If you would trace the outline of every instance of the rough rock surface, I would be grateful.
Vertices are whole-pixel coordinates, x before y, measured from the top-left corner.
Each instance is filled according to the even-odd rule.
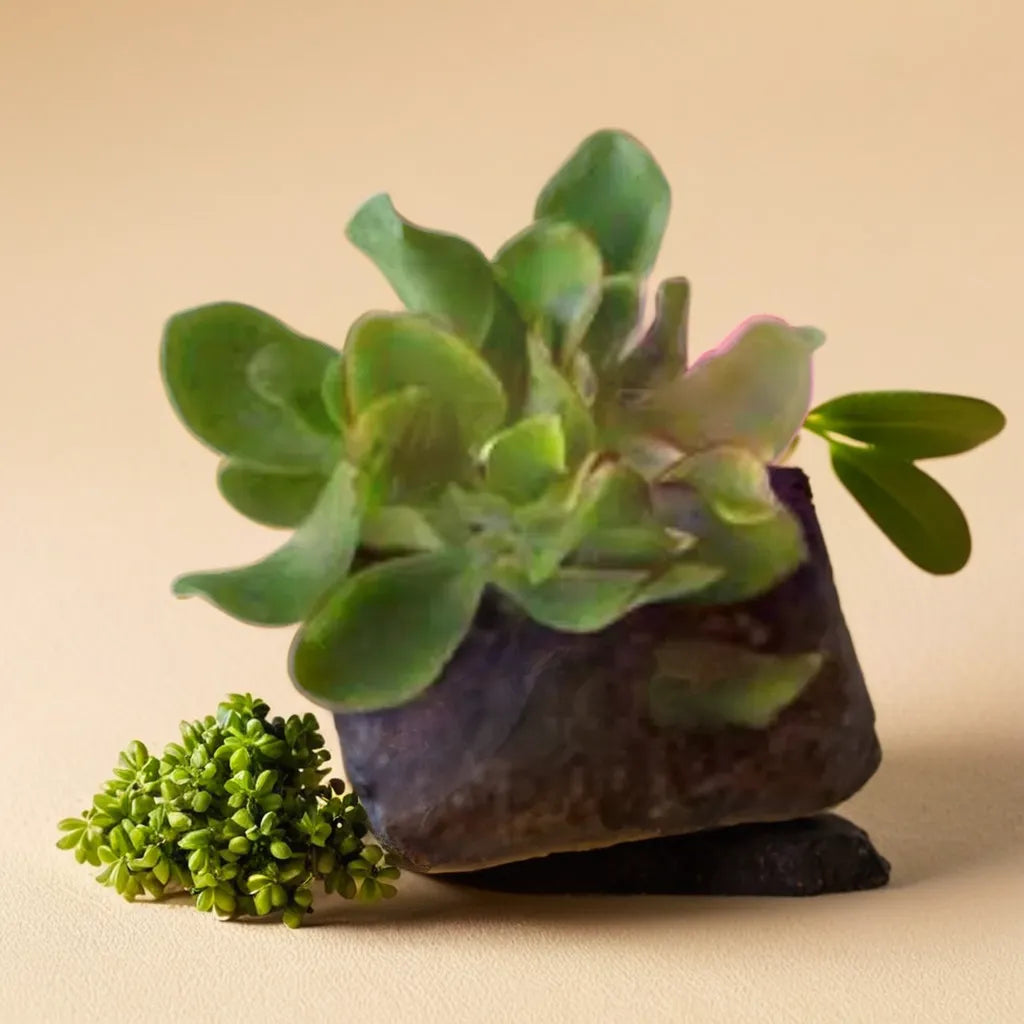
[[[436,877],[476,888],[505,892],[544,894],[673,894],[776,896],[808,896],[873,889],[888,883],[890,866],[872,844],[866,832],[834,813],[783,822],[740,825],[676,836],[656,838],[581,852],[560,853],[470,872],[446,873]]]
[[[799,516],[809,545],[810,559],[772,592],[742,604],[704,608],[679,604],[648,605],[597,634],[577,635],[556,632],[486,598],[474,626],[436,684],[410,704],[386,711],[336,716],[347,774],[368,810],[374,834],[408,866],[421,872],[466,870],[563,851],[578,850],[741,823],[793,819],[831,808],[858,790],[876,770],[880,759],[873,710],[841,611],[806,477],[797,469],[781,469],[772,476],[777,494]],[[726,728],[704,732],[657,726],[649,716],[649,686],[658,644],[680,637],[722,640],[777,654],[821,650],[825,664],[803,693],[766,729]]]

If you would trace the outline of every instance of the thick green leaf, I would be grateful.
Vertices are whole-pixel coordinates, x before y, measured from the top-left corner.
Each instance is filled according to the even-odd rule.
[[[486,336],[492,320],[494,285],[491,264],[474,245],[459,237],[422,228],[407,221],[396,211],[388,195],[380,194],[369,199],[357,212],[347,227],[347,237],[378,266],[409,311],[433,315],[447,321],[455,332],[478,346]]]
[[[535,500],[566,471],[565,438],[558,415],[548,413],[524,419],[496,435],[487,446],[485,469],[486,484],[490,490],[517,504]]]
[[[784,708],[793,702],[821,669],[823,658],[818,652],[789,655],[768,654],[714,641],[694,640],[674,640],[656,651],[658,671],[651,683],[650,695],[652,720],[664,727],[712,728],[730,725],[752,728],[767,728]]]
[[[641,308],[640,279],[631,274],[618,274],[604,278],[602,285],[600,304],[583,340],[583,348],[600,376],[613,364],[636,328],[640,317]]]
[[[572,555],[572,562],[595,567],[614,568],[648,568],[653,565],[666,563],[694,545],[698,539],[691,534],[666,528],[654,522],[629,526],[598,527],[587,534]]]
[[[527,340],[530,372],[529,387],[524,413],[528,416],[555,412],[560,418],[565,439],[567,465],[576,468],[593,449],[597,440],[594,420],[581,395],[553,363],[549,352],[541,339],[531,335]]]
[[[321,395],[324,408],[328,416],[337,429],[343,433],[347,430],[350,417],[347,401],[343,356],[339,354],[326,368],[321,383]]]
[[[365,505],[371,507],[420,499],[443,490],[448,482],[462,478],[472,466],[453,408],[438,403],[430,391],[422,387],[408,387],[386,393],[370,404],[357,418],[350,432],[349,448],[358,462]]]
[[[832,443],[830,447],[832,464],[840,480],[871,518],[903,553],[920,568],[935,574],[949,574],[959,571],[968,561],[971,550],[971,537],[964,514],[950,494],[935,480],[912,464],[871,449]]]
[[[771,461],[780,455],[803,424],[811,396],[811,358],[816,338],[777,319],[757,318],[744,323],[719,348],[701,358],[687,373],[657,384],[637,400],[629,412],[645,428],[664,437],[684,451],[693,452],[720,444],[746,448],[763,461]]]
[[[646,572],[633,570],[600,569],[565,565],[542,582],[531,584],[526,575],[513,569],[498,569],[495,574],[495,583],[529,614],[536,621],[555,629],[568,632],[592,632],[603,628],[620,618],[629,610],[638,591],[646,578]]]
[[[951,455],[967,451],[997,435],[1005,425],[1005,417],[999,409],[985,401],[960,395],[909,391],[879,391],[844,395],[818,406],[808,414],[806,426],[814,432],[853,439],[882,449],[891,456],[909,460]]]
[[[299,360],[315,359],[329,347],[298,334],[273,317],[251,307],[233,303],[219,303],[186,311],[171,318],[165,329],[161,350],[162,373],[171,403],[187,427],[202,441],[220,453],[270,468],[329,469],[337,460],[340,449],[338,439],[311,428],[308,422],[289,405],[253,389],[248,366],[260,351],[272,345],[291,352],[301,352]]]
[[[483,359],[466,342],[442,329],[427,318],[411,314],[370,314],[357,321],[350,330],[345,348],[345,367],[349,406],[356,417],[383,395],[409,387],[419,387],[426,390],[436,404],[451,409],[468,444],[481,444],[502,425],[507,410],[502,384]]]
[[[682,600],[703,591],[724,577],[725,571],[720,567],[693,561],[681,561],[660,572],[649,582],[645,584],[637,596],[636,605]]]
[[[441,538],[421,511],[412,507],[391,505],[369,510],[363,520],[360,540],[362,545],[378,551],[399,552],[408,552],[436,550],[444,546]]]
[[[557,356],[567,361],[581,341],[601,302],[603,267],[600,252],[587,235],[570,223],[542,221],[530,226],[505,245],[495,257],[495,272],[500,283],[512,298],[529,328],[548,333]]]
[[[248,382],[254,391],[272,403],[295,413],[314,430],[331,435],[338,433],[338,427],[325,406],[322,392],[324,376],[341,355],[337,350],[317,342],[309,344],[289,340],[270,343],[256,352],[247,367]]]
[[[570,221],[586,231],[600,246],[609,273],[629,272],[644,276],[654,264],[668,218],[671,199],[669,184],[652,156],[644,146],[628,134],[614,130],[601,130],[586,138],[542,190],[536,205],[535,217]]]
[[[179,596],[203,596],[230,615],[243,621],[264,625],[284,625],[303,620],[324,592],[343,578],[348,571],[358,538],[359,520],[352,467],[344,463],[339,465],[323,490],[315,507],[288,542],[264,560],[238,569],[188,574],[174,581],[174,593]]]
[[[728,523],[742,525],[764,521],[776,515],[779,506],[771,486],[767,466],[746,449],[722,446],[695,453],[687,457],[668,473],[668,479],[685,482],[696,489],[719,518]]]
[[[469,629],[483,589],[484,573],[469,551],[460,548],[390,559],[372,566],[350,577],[328,597],[301,629],[292,650],[291,665],[294,681],[311,699],[343,711],[363,711],[399,705],[412,699],[433,683]]]
[[[480,349],[480,353],[502,383],[506,395],[508,420],[513,421],[520,415],[527,397],[530,375],[526,325],[518,313],[510,296],[499,287],[495,291],[494,314],[490,329]]]
[[[671,379],[686,369],[688,354],[688,321],[690,301],[690,284],[686,278],[676,277],[663,280],[658,288],[654,321],[642,339],[623,361],[618,375],[621,388],[626,391],[648,387],[656,381]]]
[[[220,492],[232,507],[250,519],[270,527],[294,527],[300,524],[312,511],[329,477],[321,473],[292,473],[265,469],[234,460],[224,460],[219,467],[217,481]]]
[[[808,555],[800,524],[790,511],[780,504],[771,518],[743,525],[724,522],[696,492],[684,487],[664,486],[655,491],[657,515],[661,522],[698,536],[699,542],[686,557],[696,561],[721,567],[726,575],[693,598],[704,604],[729,603],[748,599],[767,591],[793,573]]]

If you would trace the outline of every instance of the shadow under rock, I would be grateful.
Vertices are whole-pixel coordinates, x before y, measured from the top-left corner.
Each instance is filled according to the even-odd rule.
[[[839,809],[868,832],[882,854],[892,863],[892,886],[907,886],[979,868],[1024,851],[1024,741],[1018,737],[951,737],[931,738],[917,746],[886,745],[883,738],[883,765],[862,791]]]

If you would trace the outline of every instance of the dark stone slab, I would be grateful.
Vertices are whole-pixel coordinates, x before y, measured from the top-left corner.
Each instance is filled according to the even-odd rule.
[[[659,604],[641,608],[603,631],[583,635],[562,633],[535,623],[491,594],[486,597],[470,632],[434,685],[412,703],[385,711],[335,716],[347,775],[367,809],[375,836],[407,866],[420,871],[468,870],[516,860],[749,822],[799,818],[831,808],[857,791],[876,770],[880,759],[873,710],[843,617],[806,477],[798,469],[773,470],[773,487],[802,523],[810,557],[789,579],[756,600],[728,605]],[[657,725],[650,717],[649,689],[659,645],[684,638],[723,641],[767,653],[822,652],[824,666],[799,697],[765,729],[730,727],[704,731]]]
[[[639,841],[588,851],[555,854],[471,872],[444,873],[433,876],[441,880],[487,890],[529,894],[675,894],[773,896],[807,896],[864,890],[884,886],[889,880],[890,865],[873,846],[866,832],[834,813],[785,822],[740,825],[690,834]]]

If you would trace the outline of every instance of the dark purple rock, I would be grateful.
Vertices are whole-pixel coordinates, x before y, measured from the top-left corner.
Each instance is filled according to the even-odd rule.
[[[866,832],[834,813],[784,822],[749,824],[627,843],[600,849],[556,854],[469,872],[442,873],[438,879],[481,889],[514,893],[547,894],[658,894],[784,896],[807,896],[874,889],[888,884],[890,865],[872,844]]]
[[[841,611],[806,477],[798,469],[773,470],[774,489],[801,521],[811,557],[789,579],[755,601],[711,607],[669,603],[644,607],[597,634],[566,634],[541,626],[492,596],[485,598],[473,627],[435,685],[410,704],[386,711],[335,716],[347,774],[367,809],[375,836],[409,867],[422,871],[465,870],[562,851],[579,850],[742,823],[798,818],[832,807],[857,791],[875,771],[880,759],[873,710]],[[707,732],[657,726],[649,715],[649,687],[659,643],[682,638],[721,640],[769,653],[822,652],[825,664],[803,693],[765,729],[727,727]]]

